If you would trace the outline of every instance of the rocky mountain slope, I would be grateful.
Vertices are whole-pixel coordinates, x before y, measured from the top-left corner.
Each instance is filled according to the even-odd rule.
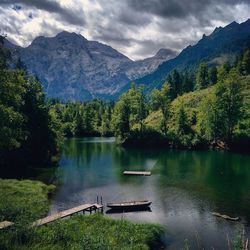
[[[235,56],[242,52],[246,46],[250,43],[250,19],[240,24],[233,22],[225,27],[224,28],[220,27],[214,30],[211,35],[207,36],[204,35],[202,39],[196,44],[192,46],[189,46],[182,51],[178,56],[161,64],[155,71],[148,75],[135,81],[136,84],[144,84],[149,91],[156,87],[160,87],[166,79],[168,74],[174,69],[184,70],[185,69],[189,70],[193,70],[197,67],[199,63],[203,62],[207,62],[209,64],[217,65],[226,60],[234,60]],[[128,84],[121,92],[128,88],[129,84]]]
[[[37,37],[28,47],[24,48],[16,46],[16,50],[22,61],[30,73],[37,77],[43,84],[46,92],[49,97],[55,97],[64,100],[87,100],[97,97],[110,99],[117,93],[129,82],[150,73],[158,67],[160,63],[176,55],[170,50],[162,49],[153,57],[143,60],[134,62],[111,47],[95,41],[89,41],[82,36],[75,33],[70,33],[64,31],[51,38],[47,37]],[[10,48],[14,46],[7,41],[6,46]]]
[[[186,47],[177,57],[176,52],[166,49],[160,49],[155,56],[139,61],[133,61],[109,46],[95,41],[89,41],[79,34],[66,32],[62,32],[53,37],[37,37],[28,47],[24,48],[15,46],[6,40],[6,47],[14,49],[16,54],[19,55],[29,72],[38,78],[43,84],[48,97],[55,97],[64,100],[87,100],[95,98],[112,99],[116,98],[130,87],[132,81],[138,84],[144,84],[149,92],[154,88],[161,87],[167,76],[174,69],[184,70],[182,69],[194,70],[200,62],[205,61],[211,64],[218,64],[225,60],[232,59],[242,51],[250,41],[250,20],[240,24],[234,22],[223,28],[221,27],[217,28],[208,36],[204,36],[196,45]]]

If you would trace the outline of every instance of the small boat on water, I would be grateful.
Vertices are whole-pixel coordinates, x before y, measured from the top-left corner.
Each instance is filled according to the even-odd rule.
[[[152,202],[148,200],[143,200],[139,201],[130,201],[115,203],[107,203],[107,207],[114,209],[121,209],[138,208],[146,208],[150,206]]]

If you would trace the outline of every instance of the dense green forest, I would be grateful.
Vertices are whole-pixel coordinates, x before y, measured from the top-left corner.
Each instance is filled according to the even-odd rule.
[[[3,41],[4,37],[1,37],[0,44],[0,115],[1,119],[0,124],[0,164],[2,165],[16,163],[21,164],[42,164],[50,160],[53,155],[57,154],[62,136],[59,122],[51,111],[48,104],[45,99],[45,95],[40,82],[26,73],[19,60],[13,65],[10,51],[3,47]]]
[[[118,138],[126,144],[142,145],[154,143],[155,144],[181,148],[200,148],[217,147],[227,149],[242,148],[249,149],[250,137],[250,91],[249,87],[250,73],[250,53],[248,49],[231,64],[227,62],[219,67],[210,67],[205,63],[201,63],[197,71],[195,76],[191,73],[186,72],[182,73],[175,70],[168,77],[165,83],[160,90],[156,89],[152,91],[149,95],[145,96],[143,88],[133,85],[129,91],[121,96],[114,108],[114,112],[112,118],[113,131]]]
[[[0,38],[0,113],[1,117],[0,126],[0,144],[1,164],[4,164],[11,159],[26,164],[42,164],[51,160],[52,156],[57,154],[64,137],[83,136],[108,136],[115,135],[118,141],[125,145],[138,144],[157,145],[161,146],[185,148],[206,148],[210,147],[233,148],[237,147],[248,148],[250,139],[250,91],[249,87],[250,71],[250,53],[248,49],[232,63],[226,63],[219,67],[210,66],[202,62],[196,72],[179,72],[175,70],[168,76],[164,85],[159,89],[155,89],[150,93],[145,92],[143,86],[132,85],[130,89],[120,97],[116,103],[107,101],[97,100],[86,102],[70,102],[64,103],[58,100],[47,100],[44,93],[40,82],[28,74],[19,59],[15,64],[11,58],[11,52],[3,47],[4,36]]]
[[[226,63],[219,67],[209,66],[205,63],[201,63],[195,74],[187,71],[181,72],[175,70],[167,77],[166,82],[161,89],[155,89],[150,93],[146,93],[143,86],[132,85],[130,89],[120,97],[116,103],[95,100],[84,103],[61,103],[55,100],[50,103],[51,110],[61,123],[65,136],[87,136],[100,135],[104,136],[115,135],[118,141],[126,145],[154,145],[184,148],[202,148],[215,147],[226,148],[243,147],[249,145],[249,128],[250,121],[249,114],[250,110],[249,103],[249,50],[246,50],[242,56],[237,57],[233,63]]]

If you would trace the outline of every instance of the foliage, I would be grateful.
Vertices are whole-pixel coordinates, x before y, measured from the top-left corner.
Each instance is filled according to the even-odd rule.
[[[171,104],[170,97],[170,88],[169,84],[165,83],[162,88],[163,89],[159,90],[155,89],[151,94],[153,109],[159,109],[161,110],[163,119],[162,120],[162,125],[163,131],[166,136],[167,132],[167,124],[170,114],[170,102]]]
[[[152,91],[152,111],[145,120],[146,126],[153,128],[159,132],[163,133],[170,141],[172,146],[183,147],[200,147],[215,146],[231,148],[245,148],[249,147],[250,137],[250,99],[249,76],[239,70],[239,65],[242,65],[243,56],[237,59],[234,65],[227,63],[215,70],[213,67],[207,70],[207,66],[204,64],[198,69],[205,74],[197,73],[197,82],[200,86],[198,90],[177,97],[169,104],[163,106],[169,109],[169,117],[167,123],[167,134],[160,124],[164,117],[161,107],[154,104],[161,99],[159,97],[160,90]],[[206,77],[208,86],[203,84]]]
[[[209,83],[209,79],[208,68],[206,63],[201,63],[199,66],[198,71],[196,77],[196,89],[202,89],[207,87]]]
[[[236,127],[242,116],[243,98],[241,85],[240,85],[236,70],[232,69],[227,77],[223,81],[218,83],[215,87],[214,91],[211,95],[204,99],[204,102],[200,111],[200,120],[203,120],[200,125],[203,127],[206,139],[211,140],[221,140],[227,143],[231,143],[233,135],[235,131]]]
[[[192,91],[194,89],[194,85],[193,80],[194,82],[194,77],[193,73],[186,70],[183,72],[179,71],[175,69],[168,76],[166,80],[166,81],[170,86],[170,96],[172,100],[176,98],[177,96],[182,94],[188,92]]]
[[[143,88],[132,85],[131,89],[126,93],[122,95],[116,104],[114,108],[114,112],[112,118],[112,127],[115,135],[119,138],[123,139],[127,137],[134,126],[139,125],[139,129],[141,134],[143,132],[144,124],[144,119],[146,118],[148,110],[147,110],[145,97],[143,92]]]
[[[58,101],[54,103],[51,103],[50,108],[62,125],[62,128],[65,136],[69,137],[76,136],[92,136],[99,135],[106,136],[112,134],[111,127],[111,117],[113,110],[113,102],[106,102],[99,100],[94,100],[87,102],[65,103],[61,103]]]
[[[185,109],[183,101],[180,98],[180,101],[177,106],[177,108],[174,112],[172,116],[173,121],[174,125],[171,130],[172,132],[172,137],[176,145],[176,143],[180,145],[187,146],[187,147],[192,145],[193,131],[192,131],[190,122],[188,118],[187,113]]]
[[[62,138],[60,132],[60,128],[54,117],[52,117],[46,102],[44,93],[40,82],[28,75],[26,71],[22,69],[13,68],[9,68],[8,64],[8,60],[11,60],[10,54],[5,52],[6,50],[3,46],[3,44],[0,44],[0,54],[2,62],[0,69],[0,114],[1,118],[0,125],[0,146],[1,164],[8,165],[13,161],[19,162],[17,161],[25,162],[25,164],[41,164],[50,160],[51,156],[57,153],[60,142]]]

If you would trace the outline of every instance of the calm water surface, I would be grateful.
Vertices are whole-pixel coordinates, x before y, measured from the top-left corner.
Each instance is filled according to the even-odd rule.
[[[184,245],[184,240],[188,239],[192,249],[228,249],[227,236],[230,238],[244,227],[250,238],[250,156],[221,152],[170,151],[166,150],[125,149],[116,146],[113,138],[82,138],[80,139],[69,139],[65,143],[61,160],[57,169],[37,170],[35,174],[28,169],[26,173],[22,172],[20,177],[25,178],[33,176],[37,179],[58,184],[58,189],[52,200],[51,213],[85,203],[96,202],[96,195],[102,196],[104,203],[131,200],[147,199],[152,200],[151,211],[125,213],[121,214],[107,214],[117,219],[124,218],[135,221],[161,223],[166,229],[166,249],[181,249]],[[123,170],[150,170],[153,174],[148,177],[139,176],[135,177],[123,176]],[[237,216],[241,218],[240,222],[232,222],[217,218],[210,214],[214,211],[227,214],[231,216]]]
[[[187,238],[193,249],[203,248],[228,249],[226,236],[231,237],[244,226],[249,235],[250,215],[250,155],[244,155],[220,152],[203,152],[133,149],[124,149],[116,146],[113,138],[82,138],[80,139],[70,139],[66,141],[63,150],[63,154],[56,174],[56,178],[59,188],[52,202],[51,213],[75,206],[84,203],[95,202],[97,194],[103,197],[104,203],[118,201],[147,199],[152,200],[151,211],[114,214],[107,215],[117,218],[125,218],[136,221],[160,223],[166,227],[166,240],[167,249],[182,249],[184,242]],[[122,171],[127,170],[152,170],[152,177],[139,177],[123,176]],[[241,216],[241,222],[232,222],[216,218],[210,213],[215,211],[235,216]]]

